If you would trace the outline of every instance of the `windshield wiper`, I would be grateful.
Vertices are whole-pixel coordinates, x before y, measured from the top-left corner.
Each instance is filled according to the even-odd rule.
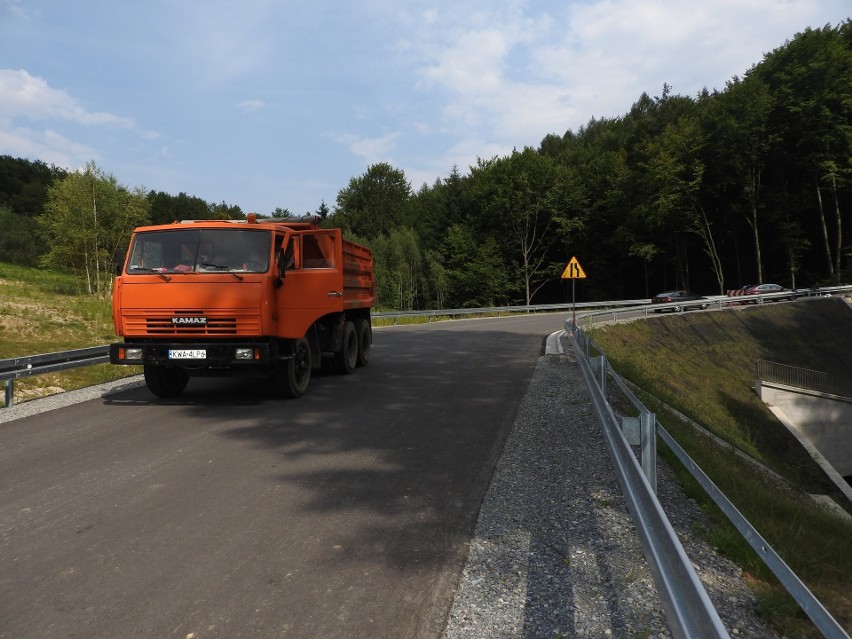
[[[171,278],[167,276],[158,269],[138,266],[132,266],[128,269],[129,271],[149,273],[157,275],[166,281],[171,281]]]
[[[231,271],[231,267],[224,265],[206,262],[203,262],[199,265],[206,269],[209,268],[214,268],[223,271],[227,272],[238,280],[243,281],[243,277],[236,273]]]

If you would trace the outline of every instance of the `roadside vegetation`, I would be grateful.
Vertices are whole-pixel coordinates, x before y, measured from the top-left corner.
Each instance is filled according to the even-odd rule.
[[[852,308],[838,297],[785,304],[751,306],[717,312],[680,314],[589,329],[589,334],[619,374],[640,388],[639,397],[659,421],[788,564],[847,631],[852,631],[852,519],[817,503],[810,495],[827,495],[849,515],[852,506],[755,394],[756,360],[763,359],[827,372],[836,378],[852,380]],[[688,495],[696,500],[712,521],[708,529],[699,532],[713,545],[740,565],[758,595],[762,614],[784,637],[822,637],[744,540],[662,442],[658,450],[676,472]],[[705,437],[669,410],[669,406],[782,476],[783,483],[765,474]]]
[[[111,315],[111,301],[108,295],[92,295],[82,291],[79,278],[69,274],[0,263],[0,359],[39,354],[107,344],[115,339]],[[104,364],[22,378],[15,381],[15,402],[110,381],[138,373],[137,368],[119,367]]]

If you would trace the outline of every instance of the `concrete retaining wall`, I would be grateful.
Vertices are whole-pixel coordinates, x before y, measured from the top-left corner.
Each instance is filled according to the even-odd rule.
[[[766,382],[757,381],[755,388],[758,395],[822,465],[848,496],[852,495],[849,485],[842,478],[852,476],[852,400],[835,396],[809,392]]]

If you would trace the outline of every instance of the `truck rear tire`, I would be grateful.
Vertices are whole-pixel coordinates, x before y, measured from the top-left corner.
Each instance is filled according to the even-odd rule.
[[[356,331],[358,338],[358,355],[356,365],[360,367],[366,366],[369,361],[372,339],[371,322],[366,319],[360,319],[355,322]]]
[[[188,374],[183,370],[174,366],[166,366],[144,365],[143,370],[145,381],[148,388],[153,394],[163,398],[170,398],[178,396],[183,392],[187,385],[189,378]]]
[[[278,365],[273,374],[273,382],[277,393],[287,398],[297,398],[304,394],[308,388],[311,376],[312,364],[311,350],[307,339],[301,338],[295,342],[293,356]]]
[[[341,349],[334,354],[335,371],[342,374],[348,374],[352,373],[357,364],[359,349],[359,341],[355,326],[352,321],[346,321],[343,328],[343,333],[341,343]]]

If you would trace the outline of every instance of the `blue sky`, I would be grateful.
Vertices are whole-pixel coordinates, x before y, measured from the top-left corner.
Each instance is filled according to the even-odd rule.
[[[675,94],[694,96],[704,88],[719,89],[807,27],[835,26],[852,15],[848,0],[481,0],[365,0],[361,2],[321,0],[148,0],[139,3],[120,0],[0,0],[0,153],[78,170],[91,160],[125,186],[190,195],[266,214],[280,206],[298,214],[315,211],[323,200],[333,209],[338,192],[375,163],[386,162],[404,172],[414,189],[449,175],[454,165],[465,175],[477,159],[507,155],[514,148],[537,147],[544,135],[578,129],[592,118],[624,115],[643,92],[656,97],[666,82]]]

